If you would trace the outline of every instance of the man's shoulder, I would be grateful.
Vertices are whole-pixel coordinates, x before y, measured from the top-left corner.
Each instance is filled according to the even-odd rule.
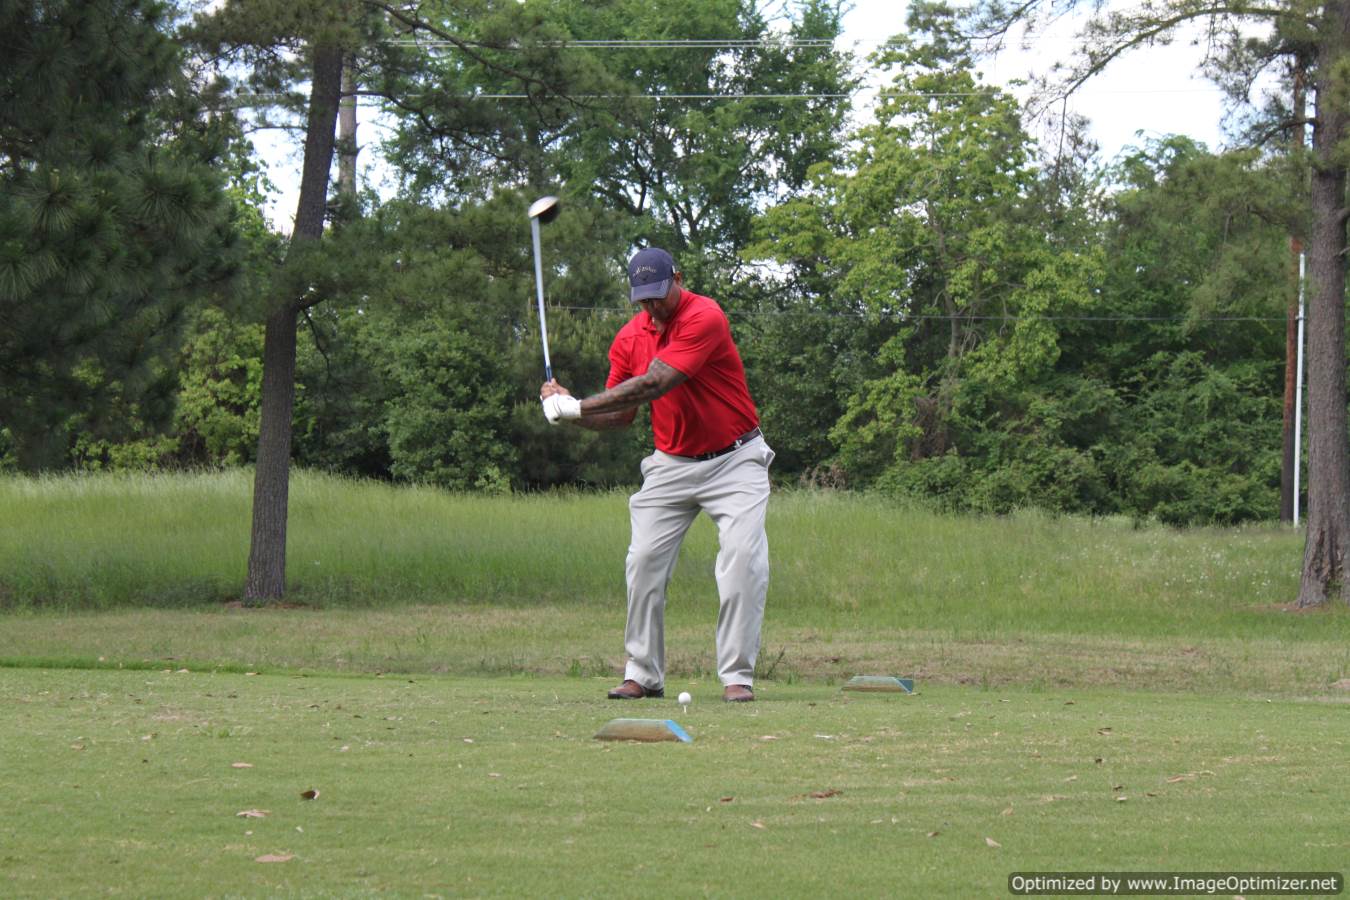
[[[728,322],[723,308],[716,301],[709,297],[686,291],[686,299],[685,304],[680,314],[680,319],[691,324],[699,325],[720,324]]]
[[[686,290],[687,302],[688,303],[687,310],[691,312],[707,313],[714,312],[720,315],[724,315],[722,308],[715,300],[709,297]]]

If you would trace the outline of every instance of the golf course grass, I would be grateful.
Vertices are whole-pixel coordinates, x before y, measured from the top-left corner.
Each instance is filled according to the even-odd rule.
[[[1350,730],[1344,705],[1258,697],[1215,697],[1097,689],[1038,691],[923,685],[915,696],[849,694],[823,685],[771,685],[753,706],[722,704],[717,686],[704,680],[671,684],[695,695],[686,713],[672,700],[619,703],[602,699],[605,682],[597,678],[311,677],[180,671],[87,671],[7,670],[0,710],[0,784],[8,811],[0,825],[0,890],[8,896],[449,896],[990,896],[1006,894],[1009,873],[1030,870],[1338,871],[1350,854],[1350,838],[1340,826],[1350,789]],[[693,736],[692,744],[603,743],[591,735],[617,715],[674,718]]]
[[[1042,871],[1344,872],[1350,848],[1343,824],[1350,782],[1350,609],[1293,610],[1302,535],[1283,526],[1179,530],[1123,521],[1056,518],[1032,512],[1001,518],[944,516],[871,497],[787,491],[770,504],[773,575],[754,705],[723,705],[713,669],[715,534],[700,521],[685,544],[667,612],[668,697],[688,689],[694,700],[605,701],[622,668],[624,496],[615,494],[483,498],[298,473],[293,481],[288,600],[256,610],[238,603],[247,549],[248,473],[0,480],[0,896],[518,896],[1007,896],[1010,873]],[[694,737],[692,743],[608,743],[592,735],[618,716],[673,719]],[[859,672],[916,678],[915,696],[843,693],[840,685]]]

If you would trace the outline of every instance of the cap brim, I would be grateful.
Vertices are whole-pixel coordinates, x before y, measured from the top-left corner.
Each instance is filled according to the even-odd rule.
[[[634,302],[665,297],[669,291],[671,279],[666,279],[661,281],[631,287],[630,301]]]

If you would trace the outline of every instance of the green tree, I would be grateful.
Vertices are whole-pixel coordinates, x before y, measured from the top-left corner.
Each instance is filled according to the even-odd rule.
[[[1278,402],[1283,355],[1283,307],[1289,281],[1287,226],[1298,208],[1281,162],[1248,150],[1215,155],[1183,137],[1151,143],[1124,158],[1116,168],[1117,184],[1106,234],[1109,261],[1104,289],[1122,320],[1074,323],[1071,363],[1108,381],[1129,406],[1113,456],[1118,487],[1131,512],[1175,522],[1230,521],[1271,517],[1278,510],[1279,428]]]
[[[346,83],[431,127],[429,137],[437,146],[458,148],[448,183],[456,187],[475,183],[464,175],[469,163],[511,161],[497,146],[515,143],[517,118],[486,112],[492,108],[466,101],[457,89],[480,78],[494,79],[554,105],[573,88],[574,69],[556,64],[560,58],[547,44],[552,35],[541,5],[430,2],[395,4],[362,0],[281,2],[277,0],[232,0],[199,17],[190,37],[220,66],[213,94],[222,103],[250,103],[304,120],[305,149],[295,224],[285,259],[269,286],[249,571],[244,591],[247,602],[259,603],[284,594],[289,463],[292,450],[298,322],[301,315],[346,290],[360,295],[363,272],[327,246],[336,228],[326,236],[329,178],[335,147],[335,127],[346,67],[356,67]],[[429,60],[422,39],[455,52],[443,83],[417,77]]]
[[[814,191],[771,210],[762,222],[763,243],[749,250],[813,273],[835,295],[825,302],[833,313],[894,321],[898,326],[875,353],[880,370],[853,390],[831,435],[850,474],[866,483],[889,471],[964,449],[953,445],[950,426],[958,395],[971,384],[984,384],[1004,392],[1051,371],[1060,353],[1054,315],[1086,308],[1100,261],[1047,241],[1043,211],[1026,202],[1036,184],[1031,145],[1012,97],[979,83],[968,49],[943,6],[914,5],[911,10],[911,32],[876,57],[896,72],[872,124],[859,131],[856,149],[841,168],[821,166],[814,170]]]
[[[224,152],[227,122],[207,119],[184,80],[180,51],[165,33],[170,24],[166,5],[152,0],[100,0],[96,2],[42,2],[3,0],[0,9],[0,211],[0,422],[9,433],[20,468],[34,470],[65,464],[77,427],[103,431],[85,440],[81,454],[99,454],[117,438],[112,411],[131,412],[140,425],[169,418],[172,389],[160,362],[173,351],[188,309],[231,274],[229,208],[213,166]]]
[[[1072,92],[1120,55],[1136,47],[1171,38],[1182,26],[1203,21],[1210,39],[1206,70],[1227,88],[1237,108],[1246,108],[1247,88],[1261,73],[1284,64],[1283,76],[1303,72],[1314,99],[1313,136],[1307,192],[1308,308],[1309,497],[1307,537],[1297,604],[1316,606],[1335,598],[1350,603],[1350,581],[1345,568],[1350,542],[1350,432],[1347,428],[1345,330],[1347,239],[1345,208],[1347,173],[1350,168],[1350,109],[1345,102],[1350,61],[1350,2],[1313,3],[1308,0],[1282,0],[1262,5],[1228,2],[1204,3],[1193,0],[1160,0],[1122,9],[1093,6],[1082,32],[1077,58],[1055,82],[1058,94]],[[971,31],[1002,36],[1021,23],[1060,15],[1079,3],[1053,4],[1036,0],[1011,7],[997,0],[976,6]],[[1271,139],[1305,123],[1302,111],[1275,104],[1254,118],[1250,134]],[[1252,30],[1264,32],[1264,37],[1250,37]]]
[[[579,390],[603,386],[605,351],[614,328],[606,309],[628,312],[621,290],[623,261],[635,243],[659,242],[675,250],[694,289],[714,295],[728,307],[758,395],[771,406],[778,362],[754,360],[759,312],[776,304],[777,292],[736,254],[749,240],[750,223],[760,205],[803,184],[808,166],[836,153],[852,80],[844,57],[830,46],[840,30],[838,4],[814,0],[787,8],[780,31],[757,4],[743,0],[706,0],[680,4],[608,0],[604,2],[526,3],[512,7],[509,29],[471,4],[443,8],[428,59],[378,87],[400,122],[390,159],[404,173],[408,198],[456,211],[507,186],[534,193],[557,192],[591,229],[573,240],[564,222],[550,225],[545,240],[549,295],[557,305],[549,313],[555,367],[561,377],[577,374]],[[521,281],[506,345],[517,351],[514,442],[520,450],[517,483],[534,486],[575,479],[589,483],[630,481],[635,439],[610,435],[572,435],[564,442],[537,421],[538,348],[529,280]],[[528,279],[528,236],[517,210],[503,239],[518,254],[515,268]],[[799,433],[793,420],[784,420],[783,435]],[[507,46],[499,41],[504,32],[520,36]],[[579,271],[598,273],[598,278],[573,277]]]
[[[251,462],[257,446],[262,370],[262,328],[260,324],[233,321],[217,308],[209,308],[202,311],[182,347],[174,425],[179,442],[177,451],[185,462],[218,465],[239,465]]]
[[[435,483],[458,489],[519,487],[532,488],[571,482],[607,484],[632,480],[637,456],[627,451],[633,434],[563,434],[543,421],[537,399],[542,373],[530,260],[518,246],[528,197],[505,190],[487,201],[440,209],[403,201],[388,202],[356,226],[332,236],[347,257],[374,274],[363,293],[349,292],[309,314],[309,324],[317,340],[301,349],[298,368],[297,459],[303,463],[374,476]],[[627,313],[619,280],[597,248],[617,245],[617,232],[589,209],[572,206],[548,227],[549,297],[575,298],[578,306],[613,304],[614,313],[572,308],[565,298],[549,311],[550,341],[556,374],[582,390],[599,390],[607,376],[607,343]]]

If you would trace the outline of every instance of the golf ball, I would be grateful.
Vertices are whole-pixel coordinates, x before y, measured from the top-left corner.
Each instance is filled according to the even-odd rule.
[[[681,692],[678,697],[678,702],[682,705],[686,705],[690,703],[692,699],[690,693],[686,692]]]

